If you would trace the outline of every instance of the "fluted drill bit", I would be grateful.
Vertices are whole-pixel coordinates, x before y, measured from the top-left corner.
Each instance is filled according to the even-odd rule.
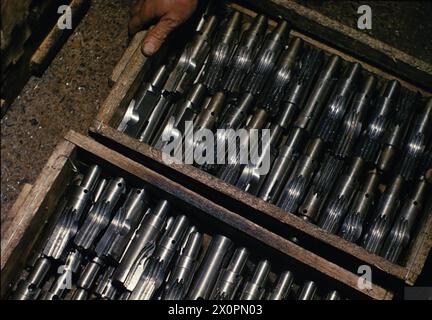
[[[364,184],[357,192],[347,213],[340,228],[339,235],[346,240],[352,242],[357,242],[363,233],[364,227],[364,223],[373,206],[376,195],[379,182],[379,174],[375,171],[371,171],[368,175]]]
[[[385,242],[382,250],[380,254],[385,258],[393,262],[397,263],[401,255],[406,248],[410,240],[414,225],[424,205],[425,199],[427,194],[430,194],[431,190],[430,185],[423,177],[418,183],[412,194],[405,202]]]
[[[365,234],[362,241],[362,246],[369,252],[377,254],[381,251],[382,247],[393,222],[395,215],[400,203],[400,195],[403,184],[403,178],[399,175],[394,178],[394,179],[390,186],[389,185],[383,195],[382,195],[372,221]]]
[[[421,112],[415,118],[413,126],[410,130],[410,134],[407,143],[406,141],[403,159],[400,169],[401,175],[408,181],[413,180],[416,175],[427,144],[430,139],[432,128],[432,98],[430,98]]]
[[[77,247],[88,251],[94,244],[97,238],[108,225],[112,217],[113,211],[121,196],[125,191],[125,180],[119,176],[118,178],[112,179],[104,191],[100,198],[91,209],[87,217],[77,233],[74,242]]]
[[[298,300],[314,300],[315,295],[317,287],[316,288],[316,283],[313,281],[308,281],[304,283],[304,284],[299,295]]]
[[[240,296],[240,300],[258,300],[262,299],[265,293],[265,286],[269,272],[271,267],[270,262],[266,260],[261,260],[258,264],[251,279],[246,283]]]
[[[238,248],[234,253],[227,267],[222,270],[217,280],[212,293],[210,297],[213,300],[233,300],[238,290],[243,279],[241,274],[244,267],[246,263],[249,253],[246,248]]]
[[[169,265],[175,254],[178,250],[189,222],[185,215],[177,217],[171,226],[162,237],[158,243],[152,255],[148,260],[141,274],[140,278],[128,300],[148,300],[152,298],[157,290],[160,288],[163,283]]]
[[[226,91],[232,93],[237,93],[239,92],[244,79],[251,67],[260,48],[262,38],[264,37],[267,26],[267,18],[263,15],[257,15],[254,19],[250,27],[243,33],[239,44],[235,50],[226,68],[222,82],[222,88]]]
[[[334,150],[335,155],[343,159],[344,159],[350,156],[361,133],[365,125],[365,118],[371,106],[373,94],[375,90],[376,80],[373,76],[368,76],[359,92],[354,97],[350,107],[346,115],[345,116],[336,138]]]
[[[202,234],[196,231],[189,234],[187,243],[181,251],[179,256],[164,286],[161,298],[164,300],[181,300],[185,298],[190,286],[194,274],[198,266],[198,256],[200,252],[202,244]]]
[[[237,11],[233,11],[229,16],[222,21],[219,27],[220,29],[214,40],[213,47],[209,54],[207,65],[205,68],[201,82],[212,92],[214,92],[219,89],[220,83],[224,70],[232,55],[233,50],[237,47],[239,32],[241,21],[241,14]]]
[[[232,245],[232,241],[227,237],[220,235],[216,235],[211,242],[204,258],[199,268],[195,274],[187,296],[188,301],[189,300],[208,299],[212,289],[229,251]]]
[[[114,279],[116,283],[131,291],[135,288],[137,282],[146,262],[153,252],[155,247],[155,243],[158,239],[159,234],[161,233],[164,227],[166,216],[169,210],[169,202],[165,200],[160,200],[155,207],[146,214],[143,219],[131,242],[123,256],[119,265],[114,274]]]
[[[283,49],[287,44],[289,29],[288,23],[285,21],[281,21],[266,37],[262,46],[259,52],[256,56],[255,60],[249,72],[242,85],[244,91],[257,95],[261,93],[264,87],[266,81],[270,75]]]
[[[383,93],[378,98],[373,109],[373,114],[367,127],[363,132],[360,139],[357,150],[357,155],[363,158],[367,163],[374,163],[381,147],[382,139],[388,128],[390,119],[395,108],[399,93],[400,85],[398,81],[392,80],[387,83]]]
[[[168,75],[167,67],[163,64],[156,72],[151,81],[143,84],[138,90],[135,99],[132,99],[121,122],[118,127],[118,130],[130,136],[137,138],[139,133],[141,132],[146,125],[152,111],[161,97],[162,89]]]
[[[285,300],[287,297],[291,289],[294,280],[294,276],[292,272],[290,271],[284,271],[279,277],[277,281],[273,290],[269,294],[267,298],[267,300]]]

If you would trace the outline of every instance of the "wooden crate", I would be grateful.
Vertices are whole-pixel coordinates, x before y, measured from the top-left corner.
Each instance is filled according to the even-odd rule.
[[[90,131],[92,136],[106,145],[127,155],[136,161],[166,176],[213,201],[286,238],[293,236],[301,239],[301,246],[355,273],[361,265],[369,265],[373,270],[376,282],[397,291],[402,289],[404,283],[413,285],[421,272],[432,245],[432,215],[423,215],[420,228],[413,239],[404,260],[400,265],[391,262],[335,235],[330,234],[292,214],[288,214],[279,208],[240,190],[190,165],[174,164],[167,166],[162,160],[161,152],[130,137],[116,130],[138,86],[164,57],[171,46],[168,42],[155,57],[147,58],[142,55],[139,47],[140,41],[133,41],[134,48],[129,48],[121,60],[111,79],[114,84],[112,90],[102,106]],[[280,15],[293,23],[291,35],[303,39],[306,43],[319,48],[329,54],[337,54],[347,61],[360,63],[364,69],[383,80],[396,79],[407,89],[420,92],[424,96],[432,96],[427,86],[419,87],[419,83],[432,83],[422,81],[431,76],[428,72],[430,66],[391,47],[374,39],[360,37],[358,32],[319,15],[292,1],[264,1],[257,1],[256,5],[266,13],[274,16]],[[247,16],[255,16],[255,12],[236,3],[227,3],[232,8],[240,11]],[[367,62],[352,55],[355,51],[364,59],[368,53]],[[335,42],[340,39],[344,39],[336,48]],[[272,4],[265,8],[262,4],[267,2]],[[138,34],[137,38],[142,38],[143,34]],[[420,64],[422,68],[412,68]],[[406,81],[407,78],[419,81]]]
[[[1,117],[3,117],[9,107],[32,75],[41,76],[88,10],[90,6],[90,0],[47,0],[43,1],[27,0],[16,1],[12,0],[2,0],[1,5],[2,28],[1,65],[1,79],[2,83],[1,92]],[[62,5],[69,5],[73,22],[73,29],[60,29],[57,24],[59,18],[58,9]]]
[[[265,257],[303,277],[317,280],[318,282],[341,291],[345,297],[352,299],[356,298],[391,299],[392,293],[375,284],[369,289],[358,289],[358,276],[336,265],[231,211],[207,199],[195,192],[165,177],[87,137],[71,131],[55,150],[32,188],[26,188],[17,204],[18,208],[15,222],[11,224],[2,239],[1,284],[2,297],[5,297],[30,258],[38,250],[45,229],[49,226],[51,218],[55,215],[57,205],[73,176],[74,163],[99,164],[105,172],[124,177],[129,185],[143,187],[149,190],[150,194],[173,202],[175,209],[190,216],[204,228],[206,233],[221,233],[230,237],[239,245],[244,245],[255,250],[259,256]]]

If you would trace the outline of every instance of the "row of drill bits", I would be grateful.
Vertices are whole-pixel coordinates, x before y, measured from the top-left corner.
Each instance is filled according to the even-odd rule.
[[[416,94],[401,87],[398,81],[392,80],[382,85],[379,91],[377,78],[363,70],[358,63],[345,62],[337,55],[328,56],[304,43],[300,38],[289,38],[289,27],[286,21],[281,21],[269,32],[267,17],[258,14],[245,29],[240,12],[233,11],[219,22],[215,15],[204,15],[195,34],[173,66],[161,65],[149,83],[144,83],[125,115],[118,129],[161,150],[168,140],[186,132],[185,121],[192,121],[196,129],[270,129],[270,137],[266,143],[251,145],[251,140],[228,139],[226,133],[216,133],[217,145],[232,143],[225,150],[233,149],[239,151],[242,145],[249,145],[249,153],[261,149],[261,158],[244,165],[240,160],[240,153],[227,154],[227,164],[195,163],[198,167],[235,186],[304,219],[331,233],[338,235],[394,262],[399,262],[420,217],[425,208],[430,185],[425,177],[426,171],[431,168],[432,98],[426,103]],[[270,153],[270,171],[261,175],[260,169],[266,153]],[[203,141],[193,141],[195,148],[199,148]],[[190,159],[192,154],[183,154],[182,159]]]
[[[294,282],[294,274],[288,270],[281,273],[276,280],[270,281],[271,267],[269,260],[261,260],[256,263],[251,262],[249,248],[237,247],[233,241],[225,236],[217,234],[213,236],[205,251],[204,246],[206,236],[184,215],[171,215],[175,210],[168,201],[161,199],[150,205],[148,192],[144,189],[128,187],[124,178],[104,178],[99,166],[93,165],[70,187],[58,209],[57,218],[33,264],[22,276],[11,298],[20,300],[97,299],[147,300],[152,299],[169,300],[196,299],[230,300],[257,300],[261,299],[278,300],[293,298],[304,300],[314,299],[317,288],[315,281],[306,281],[300,290]],[[341,299],[340,294],[332,289],[324,298],[330,300]]]

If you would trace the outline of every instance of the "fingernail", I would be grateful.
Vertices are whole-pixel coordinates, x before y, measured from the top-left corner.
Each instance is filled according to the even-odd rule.
[[[143,44],[143,48],[142,48],[144,55],[150,56],[154,54],[155,50],[155,47],[153,43],[151,42],[146,42]]]

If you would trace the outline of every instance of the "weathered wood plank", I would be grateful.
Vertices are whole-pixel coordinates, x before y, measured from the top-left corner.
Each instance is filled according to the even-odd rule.
[[[136,33],[128,45],[119,61],[114,68],[111,74],[109,81],[110,81],[110,85],[114,85],[118,80],[123,72],[125,71],[126,67],[130,62],[134,54],[137,50],[141,50],[141,45],[144,38],[146,34],[146,31],[141,31]]]
[[[150,66],[148,62],[149,58],[142,54],[141,50],[135,50],[124,70],[120,75],[109,94],[103,103],[97,116],[96,119],[105,123],[111,122],[110,123],[117,121],[117,118],[121,118],[126,109],[127,105],[130,101],[134,93],[137,89],[142,80],[145,73],[149,70]]]
[[[5,222],[2,223],[1,228],[1,239],[7,239],[11,238],[11,233],[15,231],[14,226],[18,225],[22,218],[22,213],[25,212],[20,210],[28,195],[33,186],[30,184],[26,183],[22,188],[20,193],[14,204],[11,208],[7,214],[7,218]],[[1,252],[5,251],[4,250],[3,245],[4,245],[2,240],[1,245]],[[6,246],[6,241],[5,244]]]
[[[31,71],[34,75],[41,76],[57,53],[70,35],[72,34],[74,30],[86,13],[90,5],[90,0],[73,0],[69,5],[73,23],[71,30],[67,28],[61,30],[56,22],[53,27],[34,53],[31,58],[30,63],[30,67]],[[62,20],[62,17],[58,18]]]
[[[20,239],[25,231],[29,227],[30,223],[41,206],[46,197],[46,194],[51,190],[55,180],[57,179],[67,160],[74,147],[71,143],[65,142],[58,146],[44,167],[41,174],[35,183],[33,188],[26,198],[25,202],[21,206],[22,211],[19,215],[19,220],[14,221],[14,225],[11,225],[8,238],[2,236],[1,245],[2,258],[1,265],[2,270],[5,263],[17,244],[17,239]]]
[[[21,270],[24,268],[29,256],[40,236],[47,221],[49,215],[53,212],[66,188],[71,178],[72,171],[71,166],[66,164],[76,146],[67,141],[63,141],[57,147],[49,159],[28,195],[21,206],[19,216],[10,227],[7,237],[2,237],[1,242],[1,296],[4,296],[8,289],[7,285],[13,281],[17,270]]]
[[[407,265],[407,272],[405,276],[406,282],[411,285],[414,285],[416,280],[422,271],[432,247],[432,212],[426,212],[426,216],[423,220],[423,225],[419,231],[417,236],[413,241],[410,247],[411,251],[408,252]]]

